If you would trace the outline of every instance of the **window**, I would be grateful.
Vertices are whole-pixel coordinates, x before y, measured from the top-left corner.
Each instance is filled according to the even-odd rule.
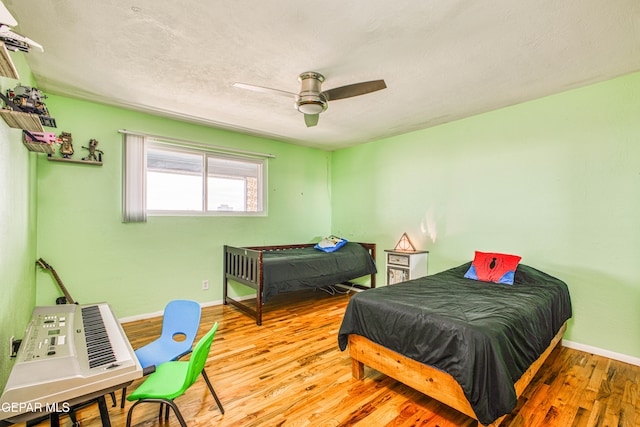
[[[148,213],[193,213],[264,214],[263,181],[264,160],[241,157],[179,147],[151,141],[146,150],[146,204]]]
[[[202,200],[204,183],[203,176],[204,165],[203,159],[204,153],[193,153],[161,148],[150,148],[146,149],[146,203],[147,211],[174,211],[178,212],[183,211],[201,211],[203,206]]]
[[[261,205],[262,193],[260,186],[262,165],[259,163],[236,159],[207,156],[207,210],[211,211],[258,212],[263,210]]]
[[[265,215],[266,211],[265,191],[266,175],[266,158],[231,154],[180,145],[134,136],[126,135],[125,141],[124,214],[124,222],[142,222],[146,220],[146,215]]]

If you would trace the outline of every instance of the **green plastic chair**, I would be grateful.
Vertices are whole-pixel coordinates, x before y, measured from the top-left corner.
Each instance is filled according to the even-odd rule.
[[[128,411],[126,426],[131,427],[132,411],[138,404],[148,402],[160,403],[160,418],[162,414],[163,405],[167,404],[165,419],[168,419],[169,407],[172,408],[182,427],[187,427],[183,417],[173,399],[183,395],[189,387],[194,384],[201,373],[222,414],[224,414],[224,410],[206,374],[204,368],[213,339],[218,326],[217,321],[208,333],[198,341],[188,361],[172,361],[160,364],[157,368],[136,390],[126,398],[130,401],[136,401]]]

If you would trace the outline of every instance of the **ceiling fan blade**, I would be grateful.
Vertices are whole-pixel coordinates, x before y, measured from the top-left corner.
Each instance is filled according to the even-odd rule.
[[[283,96],[296,98],[298,96],[297,94],[270,88],[255,85],[240,83],[237,82],[232,84],[232,86],[239,88],[263,93],[272,94]]]
[[[308,127],[312,127],[317,125],[318,124],[319,114],[305,114],[304,117],[306,126]]]
[[[327,90],[322,92],[329,101],[347,98],[361,95],[384,89],[387,87],[384,80],[374,80],[376,81],[363,82],[344,86]]]

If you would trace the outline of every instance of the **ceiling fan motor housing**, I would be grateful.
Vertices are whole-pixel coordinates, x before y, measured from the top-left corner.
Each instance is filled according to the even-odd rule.
[[[315,72],[307,72],[300,74],[299,79],[301,85],[301,89],[299,95],[296,100],[296,108],[301,112],[305,114],[318,114],[326,110],[328,105],[326,98],[322,93],[321,84],[325,80],[323,75]]]

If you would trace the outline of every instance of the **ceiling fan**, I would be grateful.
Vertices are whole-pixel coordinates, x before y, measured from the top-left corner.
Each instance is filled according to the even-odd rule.
[[[321,86],[325,79],[323,75],[317,72],[309,71],[299,75],[298,79],[301,85],[300,91],[298,94],[265,87],[241,83],[233,83],[234,87],[260,92],[274,94],[294,98],[294,107],[299,111],[304,114],[305,123],[307,127],[317,126],[319,114],[326,110],[328,106],[328,101],[337,100],[366,94],[386,88],[385,80],[377,80],[352,84],[322,91]]]

